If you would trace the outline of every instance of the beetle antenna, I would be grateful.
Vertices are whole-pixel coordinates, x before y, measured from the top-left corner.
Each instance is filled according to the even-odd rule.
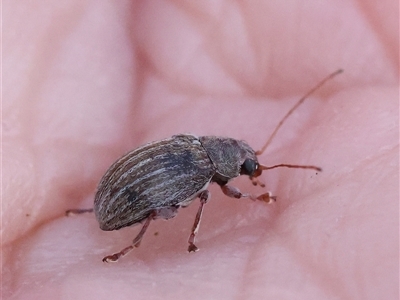
[[[258,166],[263,170],[268,170],[280,167],[294,168],[311,169],[321,172],[323,170],[319,167],[310,165],[301,165],[283,164],[277,164],[279,165],[270,166],[270,167],[262,165]]]
[[[325,83],[333,78],[343,72],[343,70],[342,69],[338,69],[319,82],[317,85],[307,92],[304,96],[300,98],[297,102],[280,121],[273,132],[270,137],[265,144],[260,150],[256,151],[256,156],[260,155],[264,152],[271,142],[275,136],[277,132],[289,116],[305,101],[308,97],[325,84]]]

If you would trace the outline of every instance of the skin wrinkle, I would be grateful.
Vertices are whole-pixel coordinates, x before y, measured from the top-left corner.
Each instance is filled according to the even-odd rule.
[[[387,25],[389,24],[382,19],[382,13],[385,14],[381,9],[374,7],[374,3],[371,3],[371,1],[357,1],[358,5],[365,14],[366,20],[371,25],[371,29],[375,31],[376,37],[381,41],[381,45],[385,46],[385,50],[392,61],[393,66],[399,66],[399,54],[398,56],[399,49],[398,45],[391,44],[391,40],[396,39],[396,31],[387,31],[393,28]],[[398,23],[398,19],[396,17],[390,16],[393,19],[388,21]],[[386,5],[390,3],[389,1],[382,1],[380,5]],[[398,73],[398,67],[394,71]]]
[[[321,291],[323,299],[398,299],[398,160],[393,154],[399,142],[386,130],[389,120],[398,125],[398,65],[391,49],[398,49],[398,35],[389,30],[398,2],[388,0],[375,17],[379,2],[370,2],[357,12],[354,3],[325,2],[317,6],[310,2],[246,2],[211,8],[204,2],[187,3],[160,1],[80,2],[63,0],[59,2],[5,2],[3,20],[8,30],[4,31],[4,91],[3,122],[13,133],[3,130],[2,261],[2,298],[20,299],[83,298],[110,298],[131,299],[133,293],[137,299],[183,298],[200,299],[254,299],[273,297],[280,286],[283,299],[291,292],[299,299],[314,299],[306,292]],[[301,170],[278,170],[264,172],[260,180],[266,183],[266,189],[253,187],[246,177],[229,183],[245,193],[271,192],[279,198],[271,205],[227,198],[214,183],[211,191],[213,200],[206,204],[196,244],[202,250],[194,255],[185,253],[188,237],[198,206],[197,200],[167,223],[161,219],[152,222],[141,246],[115,264],[103,264],[100,259],[129,244],[141,228],[136,227],[110,232],[101,231],[94,215],[65,217],[64,210],[91,206],[97,183],[111,163],[128,150],[147,142],[189,132],[200,136],[221,134],[246,141],[253,147],[261,146],[290,104],[320,79],[341,66],[346,72],[331,82],[296,112],[295,123],[289,120],[274,141],[278,148],[271,154],[267,149],[260,162],[319,164],[323,169],[322,174]],[[311,234],[315,243],[308,243],[304,236],[318,224],[314,218],[320,214],[341,222],[344,212],[351,223],[332,224]],[[335,236],[336,244],[328,245],[331,257],[320,265],[311,263],[319,251],[324,254],[326,235]],[[362,243],[357,264],[353,260],[355,248],[344,252],[346,239]],[[21,168],[27,163],[32,170],[26,175]],[[174,98],[182,99],[179,105],[168,104]],[[363,276],[353,276],[362,264]],[[362,25],[366,14],[371,28]],[[361,164],[365,165],[366,175],[358,170]],[[239,241],[252,240],[238,248]],[[172,71],[167,66],[184,66]],[[206,239],[218,231],[218,238]],[[291,278],[292,269],[300,273]],[[316,40],[316,31],[324,36]],[[273,252],[279,246],[286,251]]]

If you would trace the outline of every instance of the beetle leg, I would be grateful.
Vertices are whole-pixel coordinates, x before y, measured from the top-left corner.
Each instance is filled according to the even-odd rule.
[[[78,214],[89,213],[93,212],[93,208],[89,209],[72,209],[68,210],[65,212],[66,216],[71,216],[75,214]]]
[[[227,185],[222,185],[221,188],[224,194],[232,198],[237,198],[237,199],[245,197],[251,198],[249,199],[254,200],[260,200],[265,202],[270,203],[273,201],[276,201],[276,196],[272,196],[270,192],[265,193],[260,195],[261,196],[257,196],[250,194],[245,194],[241,193],[239,189],[235,187]]]
[[[139,233],[134,239],[131,245],[121,250],[121,251],[111,255],[109,255],[103,258],[103,262],[116,262],[120,257],[124,256],[135,248],[139,247],[144,234],[149,226],[151,220],[152,220],[158,215],[155,211],[149,215],[145,221],[144,225]]]
[[[259,178],[254,177],[250,177],[250,181],[251,180],[253,185],[256,186],[258,185],[262,187],[265,187],[265,184],[258,179]]]
[[[199,227],[204,204],[206,204],[209,198],[209,194],[210,194],[208,190],[204,190],[206,191],[201,192],[198,197],[200,198],[200,206],[199,206],[191,232],[190,236],[188,240],[189,245],[188,248],[188,252],[194,252],[198,251],[197,245],[196,247],[194,243],[195,241],[195,237],[198,232]]]

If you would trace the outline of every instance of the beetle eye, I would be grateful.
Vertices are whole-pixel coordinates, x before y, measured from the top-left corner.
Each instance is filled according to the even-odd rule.
[[[255,161],[251,159],[246,159],[242,165],[241,164],[241,169],[240,174],[243,175],[247,175],[251,177],[258,168],[258,163]]]

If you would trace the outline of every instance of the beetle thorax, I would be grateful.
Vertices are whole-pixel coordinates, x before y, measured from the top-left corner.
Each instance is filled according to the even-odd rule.
[[[258,164],[258,161],[255,152],[246,142],[230,138],[211,136],[201,136],[199,139],[217,170],[216,177],[211,180],[220,184],[224,184],[230,180],[244,173],[241,172],[243,163],[247,160],[251,160]]]

